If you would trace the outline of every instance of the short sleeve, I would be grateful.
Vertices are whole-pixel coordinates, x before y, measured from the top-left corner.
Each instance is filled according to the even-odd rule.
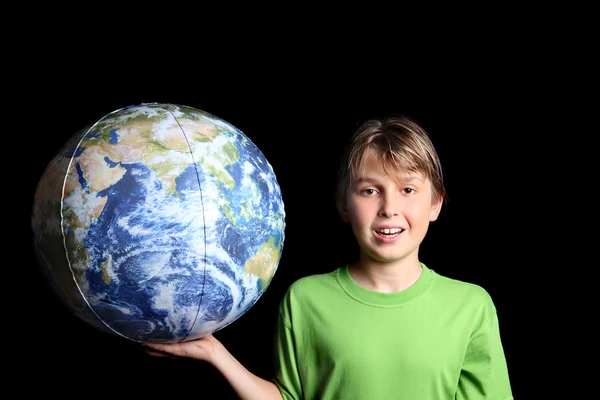
[[[297,354],[298,350],[295,341],[294,335],[289,322],[288,314],[287,301],[289,301],[289,295],[283,299],[281,306],[275,334],[275,375],[273,381],[278,387],[284,400],[298,400],[303,398],[302,393],[302,386],[297,361]]]
[[[509,400],[513,399],[504,351],[501,341],[497,314],[494,308],[490,316],[483,324],[481,331],[476,333],[471,339],[466,351],[459,379],[456,400],[488,399],[497,400]]]

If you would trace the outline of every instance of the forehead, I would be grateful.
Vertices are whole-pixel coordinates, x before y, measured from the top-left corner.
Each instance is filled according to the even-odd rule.
[[[415,169],[402,167],[399,163],[388,157],[383,157],[379,154],[373,151],[367,151],[363,156],[355,167],[352,172],[352,181],[360,181],[371,180],[384,177],[391,178],[397,181],[408,183],[415,183],[424,182],[428,179],[423,172]]]
[[[383,184],[390,181],[402,185],[416,185],[418,186],[425,185],[429,180],[421,174],[416,173],[412,174],[404,174],[399,172],[398,174],[388,174],[372,173],[366,172],[365,174],[356,176],[351,183],[351,185],[356,186],[365,184],[370,185],[376,185]]]

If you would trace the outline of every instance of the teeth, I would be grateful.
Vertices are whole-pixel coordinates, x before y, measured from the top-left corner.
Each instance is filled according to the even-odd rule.
[[[398,234],[403,231],[401,230],[403,229],[395,228],[393,229],[386,229],[378,230],[377,232],[381,234],[388,235],[393,235]]]

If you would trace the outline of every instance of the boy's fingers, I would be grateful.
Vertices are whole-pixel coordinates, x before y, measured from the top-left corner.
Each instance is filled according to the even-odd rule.
[[[150,356],[158,357],[173,358],[177,358],[171,354],[167,353],[166,352],[154,349],[148,346],[142,346],[142,351],[146,354]]]

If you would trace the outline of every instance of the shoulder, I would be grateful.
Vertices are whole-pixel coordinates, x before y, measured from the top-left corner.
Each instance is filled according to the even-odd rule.
[[[336,276],[338,269],[327,273],[310,275],[298,279],[290,285],[285,296],[300,296],[312,293],[316,291],[322,290],[337,284]]]
[[[310,304],[316,302],[318,303],[335,291],[338,286],[336,275],[339,268],[327,273],[310,275],[300,278],[293,282],[288,288],[281,302],[281,307],[288,310],[296,307],[300,304]]]
[[[453,316],[455,324],[460,325],[468,326],[473,335],[490,331],[497,317],[497,311],[493,300],[489,292],[483,287],[477,284],[451,278],[436,274],[433,287],[435,302],[443,312]]]
[[[493,300],[489,292],[483,287],[477,284],[444,276],[433,271],[435,277],[434,284],[435,291],[444,299],[451,299],[464,306],[483,308],[490,310],[495,311],[495,308]]]

